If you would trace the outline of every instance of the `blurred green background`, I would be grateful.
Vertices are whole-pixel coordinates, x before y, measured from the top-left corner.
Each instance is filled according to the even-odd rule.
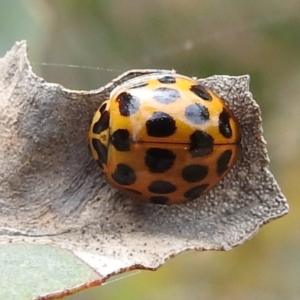
[[[156,272],[144,271],[132,276],[71,296],[67,300],[92,299],[191,299],[245,299],[300,299],[300,227],[299,222],[300,208],[299,204],[300,148],[300,0],[266,0],[262,1],[220,0],[84,0],[5,0],[0,2],[0,56],[4,55],[17,40],[27,39],[29,47],[29,56],[36,73],[49,81],[56,82],[74,90],[98,88],[122,72],[134,68],[161,68],[174,69],[185,75],[203,77],[218,74],[238,75],[251,74],[251,89],[262,110],[264,125],[264,135],[267,141],[271,162],[270,167],[289,201],[291,209],[289,215],[264,227],[255,238],[229,252],[186,252],[172,259]],[[95,67],[100,69],[44,66],[40,63],[49,63]]]

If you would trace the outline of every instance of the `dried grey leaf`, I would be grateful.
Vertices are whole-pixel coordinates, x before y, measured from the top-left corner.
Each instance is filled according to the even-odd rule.
[[[262,225],[287,213],[289,205],[268,168],[269,160],[262,132],[260,111],[249,90],[249,76],[214,76],[198,80],[222,96],[236,117],[241,127],[242,137],[242,153],[236,164],[224,179],[208,193],[196,200],[183,205],[163,206],[135,202],[110,187],[88,151],[86,135],[94,111],[120,81],[155,70],[141,70],[129,71],[100,89],[86,92],[68,90],[57,84],[48,83],[34,74],[28,61],[25,42],[18,42],[13,48],[0,62],[0,243],[7,243],[8,239],[13,242],[30,242],[55,244],[69,249],[105,277],[131,268],[144,268],[155,269],[172,256],[188,249],[209,250],[228,250],[242,243],[253,236]]]

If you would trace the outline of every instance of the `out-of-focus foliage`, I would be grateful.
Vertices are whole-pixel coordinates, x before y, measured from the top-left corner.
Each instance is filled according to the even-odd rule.
[[[298,15],[300,2],[296,0],[279,1],[269,0],[264,1],[178,0],[153,1],[141,0],[84,0],[35,0],[13,1],[5,0],[0,3],[0,55],[10,48],[16,40],[28,39],[30,60],[37,63],[56,63],[60,64],[98,67],[102,70],[34,65],[35,71],[49,81],[57,82],[74,89],[89,89],[99,87],[123,71],[134,68],[173,68],[185,75],[203,77],[215,74],[225,74],[236,75],[248,73],[251,77],[251,89],[263,112],[264,128],[271,160],[271,168],[289,201],[292,210],[289,215],[263,228],[257,236],[247,243],[227,253],[208,252],[204,253],[188,252],[172,260],[155,273],[144,271],[136,275],[73,296],[68,299],[195,299],[300,299],[300,248],[299,219],[300,209],[298,204],[300,167],[299,159],[300,137],[299,133],[300,89],[300,19]]]

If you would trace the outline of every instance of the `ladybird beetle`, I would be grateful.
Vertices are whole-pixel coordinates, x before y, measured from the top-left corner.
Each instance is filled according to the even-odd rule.
[[[171,72],[158,72],[138,76],[119,85],[111,91],[109,99],[103,102],[93,118],[89,133],[89,145],[93,156],[103,170],[109,183],[120,191],[132,197],[140,200],[157,204],[179,204],[197,198],[208,191],[218,183],[234,164],[238,156],[239,150],[240,132],[238,123],[232,113],[221,98],[211,90],[201,84],[197,80]]]

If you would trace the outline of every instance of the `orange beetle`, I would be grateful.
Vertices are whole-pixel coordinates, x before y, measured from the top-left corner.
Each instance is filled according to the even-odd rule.
[[[165,71],[138,76],[125,82],[113,89],[108,100],[104,101],[95,114],[89,132],[89,141],[92,154],[95,159],[103,170],[109,183],[125,194],[137,199],[158,204],[179,204],[197,198],[208,191],[220,181],[235,163],[239,152],[240,130],[237,122],[233,115],[222,99],[211,90],[200,84],[197,80],[171,72],[167,74]]]

